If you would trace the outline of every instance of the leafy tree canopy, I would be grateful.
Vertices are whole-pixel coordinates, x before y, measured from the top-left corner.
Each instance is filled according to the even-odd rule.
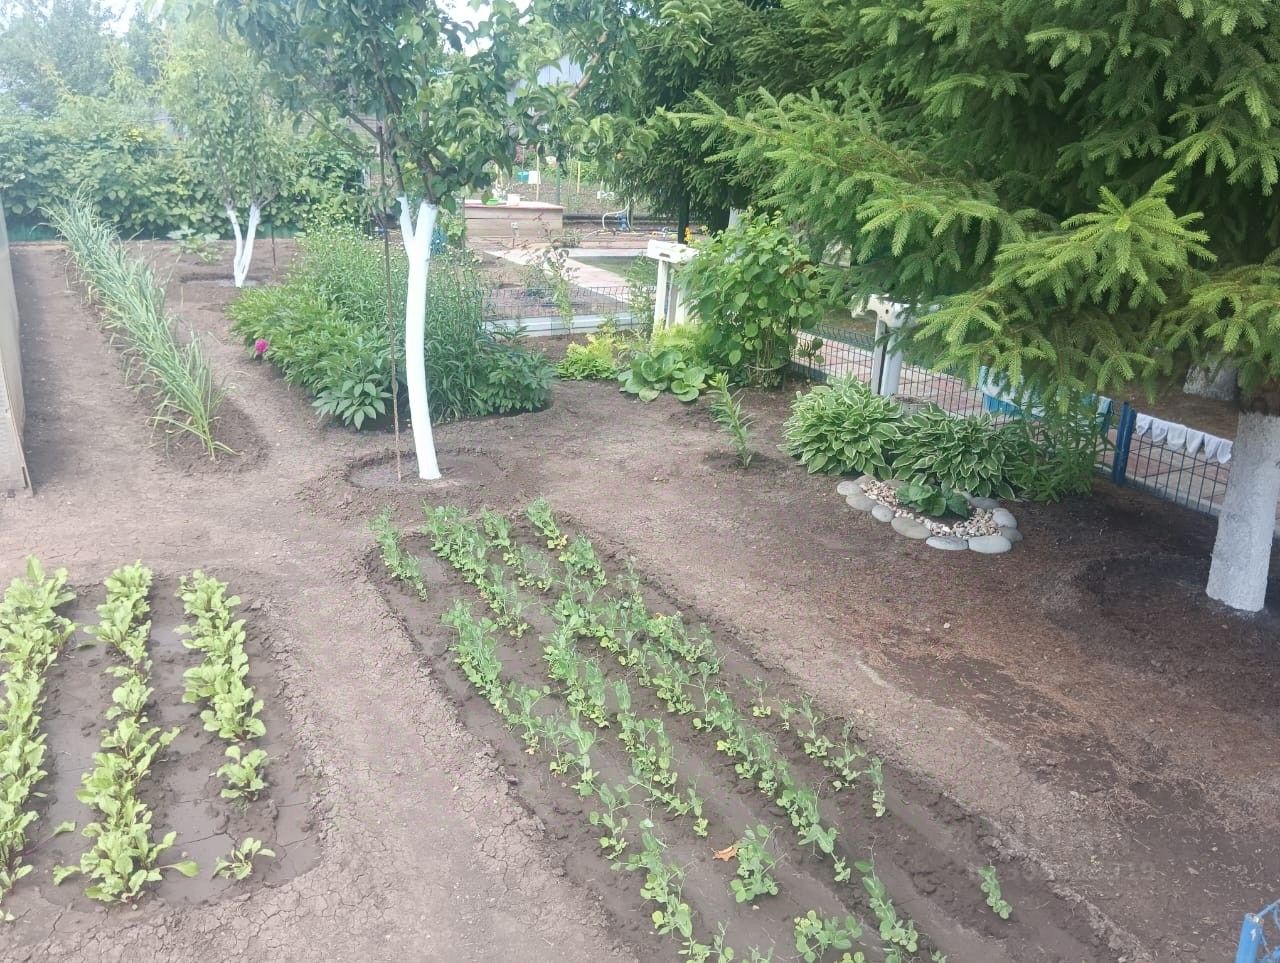
[[[267,64],[279,96],[293,109],[318,117],[344,117],[386,145],[396,189],[421,196],[432,203],[449,205],[460,191],[487,187],[499,170],[511,169],[518,144],[535,136],[540,122],[554,111],[564,91],[538,87],[533,81],[539,68],[556,60],[557,49],[538,19],[509,0],[492,2],[488,17],[476,25],[453,18],[429,0],[218,0],[218,11],[226,26],[233,26]]]
[[[54,112],[61,94],[102,95],[108,92],[121,42],[107,30],[114,15],[98,0],[0,0],[0,93],[7,93],[20,108],[46,114]]]

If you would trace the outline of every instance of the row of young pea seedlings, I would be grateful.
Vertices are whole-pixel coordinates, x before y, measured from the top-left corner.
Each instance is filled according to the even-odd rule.
[[[549,733],[560,766],[590,734],[590,727],[609,728],[616,721],[619,738],[632,761],[633,786],[643,788],[650,803],[661,805],[670,814],[692,817],[695,834],[706,837],[707,820],[703,813],[703,801],[694,786],[677,786],[672,763],[674,751],[661,720],[641,717],[632,711],[630,694],[625,681],[609,685],[597,661],[582,658],[571,630],[561,625],[544,639],[543,660],[549,678],[563,689],[563,696],[572,715],[571,727]],[[442,508],[429,511],[424,531],[432,538],[433,550],[477,588],[498,622],[517,638],[528,628],[523,616],[525,608],[517,583],[507,575],[502,563],[491,562],[485,535],[457,510]],[[583,775],[578,791],[588,796],[594,772]],[[487,511],[484,516],[486,527],[507,521]],[[616,715],[609,710],[608,697],[612,693],[618,705]],[[586,729],[572,727],[580,719],[588,723]]]
[[[695,961],[725,963],[736,958],[727,943],[724,928],[706,943],[695,937],[692,910],[680,897],[685,871],[669,859],[648,812],[637,821],[638,841],[626,812],[660,804],[671,814],[691,817],[695,834],[706,837],[707,825],[695,787],[679,785],[673,766],[673,749],[660,720],[639,716],[633,709],[625,681],[610,686],[619,708],[611,715],[605,703],[607,689],[597,663],[581,658],[563,636],[548,635],[542,654],[549,680],[557,686],[532,687],[502,680],[502,667],[493,634],[500,624],[489,619],[475,620],[466,604],[457,602],[443,619],[459,633],[454,652],[465,675],[516,732],[520,733],[529,753],[547,752],[551,773],[571,780],[580,796],[597,800],[588,818],[600,830],[599,847],[614,869],[645,873],[642,896],[656,906],[651,915],[656,932],[679,939],[681,956]],[[429,510],[424,530],[432,537],[434,550],[482,592],[492,612],[505,620],[509,633],[522,634],[523,626],[511,619],[510,596],[490,591],[493,584],[505,576],[485,564],[484,538],[456,509]],[[601,730],[615,725],[632,764],[627,784],[606,783],[591,758]],[[538,713],[535,708],[553,691],[568,710]],[[765,962],[772,957],[752,949],[744,959]],[[403,548],[383,553],[400,558]]]
[[[141,785],[150,772],[157,753],[174,741],[180,728],[163,729],[149,724],[146,707],[152,693],[149,681],[152,664],[148,651],[151,622],[148,618],[152,572],[140,563],[117,568],[106,580],[107,600],[96,609],[100,622],[87,631],[111,650],[118,660],[107,671],[120,682],[113,691],[106,719],[115,726],[102,732],[101,751],[94,754],[94,768],[83,776],[77,799],[97,812],[97,818],[80,831],[93,843],[78,863],[54,868],[53,877],[57,885],[73,875],[84,875],[89,881],[85,895],[103,902],[133,903],[147,883],[160,880],[164,871],[170,869],[189,877],[199,872],[196,862],[185,858],[163,866],[159,858],[173,846],[177,832],[169,831],[156,843],[152,837],[152,811],[140,796]],[[65,824],[54,831],[74,829],[74,824]]]
[[[57,608],[71,601],[75,595],[66,589],[67,572],[61,568],[48,577],[37,559],[28,557],[24,576],[13,580],[0,603],[0,684],[3,688],[0,704],[0,920],[11,922],[14,917],[1,905],[16,883],[31,872],[32,866],[25,861],[27,829],[39,816],[33,806],[37,785],[48,773],[43,767],[46,751],[46,736],[40,730],[48,673],[74,631],[74,623],[56,613]]]
[[[681,662],[689,664],[698,675],[697,690],[707,694],[721,665],[707,633],[689,634],[677,616],[649,616],[633,571],[623,576],[629,590],[622,598],[594,600],[596,590],[608,580],[590,542],[581,536],[571,542],[561,533],[545,501],[530,506],[529,519],[544,536],[550,549],[559,549],[566,573],[558,577],[544,555],[515,544],[507,520],[491,512],[483,512],[481,517],[489,542],[517,572],[517,585],[533,585],[546,592],[556,585],[564,589],[551,611],[559,626],[551,650],[558,662],[576,635],[595,639],[675,713],[690,714],[695,709],[687,691],[694,681]],[[436,550],[460,569],[479,573],[487,567],[487,551],[476,531],[456,510],[444,509],[429,513],[428,532],[436,532]],[[817,812],[817,793],[796,785],[785,772],[776,799],[789,813],[803,843],[810,843],[832,855],[836,830],[822,826]],[[871,863],[858,863],[872,908],[881,922],[882,939],[895,937],[904,945],[888,944],[885,959],[903,960],[902,951],[915,952],[917,939],[913,924],[900,921]],[[734,848],[742,851],[734,893],[740,901],[777,890],[762,867],[767,851],[749,835]],[[832,931],[862,935],[854,920],[824,921],[813,935],[811,918],[796,920],[796,945],[801,952],[822,945],[839,947],[840,940],[824,943]],[[588,663],[573,699],[588,704],[602,702],[599,676]],[[747,753],[769,745],[765,734],[746,739]],[[837,861],[837,880],[849,879],[849,868]],[[741,761],[735,767],[744,776]]]
[[[592,593],[565,591],[556,602],[556,613],[578,627],[577,631],[617,657],[620,664],[635,671],[638,682],[653,691],[673,713],[689,716],[694,728],[716,736],[716,750],[733,760],[735,772],[787,813],[799,842],[832,859],[834,879],[842,883],[850,880],[856,868],[869,906],[876,918],[886,963],[903,963],[917,952],[921,940],[913,922],[899,915],[871,860],[849,862],[837,853],[837,828],[823,823],[816,790],[799,782],[772,735],[757,728],[740,712],[728,690],[715,681],[720,664],[709,638],[689,635],[677,617],[648,617],[636,573],[629,568],[617,582],[618,596],[596,599]],[[822,720],[809,710],[810,730],[799,729],[810,744],[809,754],[836,771],[841,789],[865,774],[871,783],[873,811],[879,816],[885,813],[882,762],[872,757],[863,771],[853,767],[865,753],[849,743],[847,730],[842,752],[832,753],[833,744],[820,742],[816,727]],[[561,560],[570,571],[583,576],[604,570],[589,540],[580,535],[570,543],[545,499],[531,504],[525,514],[551,551],[561,550]],[[817,929],[808,917],[796,920],[796,950],[807,960],[814,960],[843,941],[860,939],[863,931],[855,919],[821,921]],[[939,963],[946,958],[936,950],[930,957]],[[655,648],[670,657],[652,658]],[[608,580],[590,576],[597,586]]]
[[[680,956],[696,963],[729,963],[737,957],[726,942],[723,929],[707,944],[697,938],[692,908],[681,898],[685,870],[667,856],[667,847],[655,830],[652,818],[638,820],[638,840],[627,813],[634,805],[632,794],[640,780],[627,786],[601,782],[592,754],[598,740],[596,729],[583,713],[572,708],[542,713],[533,710],[550,692],[550,688],[537,689],[506,678],[495,635],[500,626],[489,618],[477,618],[466,603],[459,599],[441,620],[458,634],[451,650],[464,675],[508,725],[521,734],[531,755],[545,750],[551,773],[571,780],[580,796],[597,800],[588,818],[600,831],[599,846],[615,871],[643,872],[642,897],[654,907],[650,915],[656,932],[678,940]],[[756,963],[767,963],[772,957],[752,950],[744,959]]]

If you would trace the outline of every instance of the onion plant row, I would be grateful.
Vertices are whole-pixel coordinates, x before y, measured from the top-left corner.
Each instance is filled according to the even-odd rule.
[[[673,713],[689,717],[694,728],[714,736],[716,749],[733,761],[735,771],[786,812],[800,843],[831,859],[836,882],[848,882],[857,869],[864,896],[877,921],[883,958],[890,963],[912,959],[920,944],[914,923],[900,916],[870,860],[850,863],[836,851],[837,828],[823,823],[816,790],[797,779],[772,735],[755,727],[716,678],[721,666],[713,641],[705,630],[690,632],[679,617],[648,613],[636,574],[629,567],[608,592],[601,591],[609,582],[597,553],[585,535],[571,540],[561,529],[548,503],[540,499],[528,508],[527,517],[550,551],[558,553],[559,568],[543,553],[517,543],[508,520],[490,511],[481,513],[482,532],[453,508],[430,511],[425,531],[433,537],[433,548],[478,587],[495,612],[515,604],[491,587],[508,583],[502,566],[513,569],[516,587],[532,588],[556,598],[547,608],[557,623],[544,648],[553,679],[563,683],[569,708],[599,726],[608,725],[603,676],[597,663],[576,654],[576,641],[589,640],[611,655]],[[808,755],[832,771],[837,792],[863,778],[871,784],[872,810],[878,817],[885,813],[882,763],[849,738],[847,726],[838,743],[822,731],[824,720],[807,701],[798,706],[783,705],[784,728],[794,733]],[[863,932],[855,920],[805,919],[796,920],[796,949],[805,959],[813,946],[837,947]],[[735,896],[753,897],[772,890],[757,841],[743,834],[748,866],[734,888]],[[638,767],[656,747],[636,740],[634,723],[622,741]],[[614,696],[620,708],[631,704],[625,681]],[[772,714],[758,699],[753,716]],[[706,826],[698,799],[696,830]],[[650,791],[649,802],[662,801],[662,794]],[[502,565],[490,561],[490,551],[501,556]]]
[[[234,619],[234,613],[241,600],[238,596],[226,596],[228,585],[198,570],[180,582],[179,594],[189,621],[178,630],[188,636],[183,645],[203,654],[203,661],[185,672],[183,702],[206,705],[200,716],[205,730],[215,733],[228,744],[224,754],[228,761],[216,773],[224,782],[222,798],[245,800],[256,798],[266,785],[264,771],[268,757],[265,749],[248,747],[249,742],[265,736],[266,727],[259,715],[264,705],[247,681],[249,662],[245,647],[244,621]]]
[[[25,576],[13,580],[0,603],[0,680],[3,690],[0,700],[0,903],[32,867],[25,860],[27,829],[38,817],[30,805],[38,784],[48,773],[42,768],[46,752],[46,735],[39,731],[48,673],[75,629],[72,622],[56,613],[57,608],[73,599],[73,594],[65,589],[67,572],[60,569],[48,577],[36,558],[28,557]],[[14,917],[0,906],[0,919],[11,921]]]
[[[174,320],[165,312],[164,291],[147,264],[129,255],[112,228],[83,197],[49,205],[45,212],[51,223],[68,244],[90,294],[103,307],[103,323],[111,337],[122,345],[127,357],[126,374],[131,382],[149,393],[155,405],[154,424],[197,437],[211,457],[231,449],[216,439],[217,414],[226,392],[214,373],[200,341],[193,336],[185,345],[177,338]]]
[[[199,872],[196,862],[186,859],[162,866],[159,858],[175,844],[176,832],[169,831],[157,842],[152,839],[152,811],[140,796],[140,787],[151,770],[156,755],[175,740],[180,728],[164,730],[149,724],[147,705],[152,693],[149,681],[152,664],[149,654],[151,571],[139,564],[120,567],[106,580],[107,600],[96,609],[100,622],[88,632],[114,651],[118,661],[107,670],[118,682],[105,717],[115,726],[102,732],[101,751],[94,754],[94,769],[84,775],[76,797],[98,814],[81,832],[94,843],[77,864],[58,867],[53,871],[55,884],[77,874],[89,878],[86,896],[104,902],[134,903],[147,883],[160,880],[164,871],[170,869],[189,877]]]

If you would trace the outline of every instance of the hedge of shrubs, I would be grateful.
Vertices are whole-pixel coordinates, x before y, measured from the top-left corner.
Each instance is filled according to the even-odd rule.
[[[0,193],[11,230],[39,228],[46,207],[82,192],[93,199],[102,217],[127,238],[138,236],[162,238],[177,230],[224,235],[229,231],[222,203],[197,175],[180,142],[169,129],[141,109],[102,98],[65,98],[51,118],[0,107]],[[283,191],[264,211],[264,223],[280,228],[295,228],[320,218],[355,224],[359,219],[363,193],[360,160],[319,130],[297,136],[292,146],[289,180]]]
[[[407,268],[402,254],[392,251],[392,305],[387,305],[382,246],[351,230],[331,229],[301,238],[299,258],[282,285],[248,290],[228,308],[234,331],[255,351],[280,368],[286,380],[310,391],[317,409],[352,427],[362,428],[385,418],[392,396],[392,330],[399,364],[399,386],[404,386],[403,323]],[[484,290],[470,266],[444,255],[433,259],[430,276],[426,353],[429,403],[434,421],[540,409],[548,403],[554,370],[541,353],[528,350],[514,333],[491,330],[484,322]]]
[[[1055,501],[1068,494],[1090,490],[1099,437],[1097,419],[1089,412],[1059,414],[1036,420],[1021,419],[998,425],[989,416],[954,417],[933,406],[908,414],[896,402],[873,394],[861,381],[840,378],[798,396],[784,430],[788,450],[813,472],[869,474],[881,479],[896,477],[935,489],[940,493],[962,492],[976,496]]]

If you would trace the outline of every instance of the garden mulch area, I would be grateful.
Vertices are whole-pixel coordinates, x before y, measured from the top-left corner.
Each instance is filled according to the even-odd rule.
[[[1189,961],[1229,958],[1242,913],[1274,899],[1280,854],[1269,840],[1280,813],[1274,766],[1280,735],[1273,709],[1280,694],[1280,592],[1268,612],[1248,619],[1224,612],[1201,595],[1214,522],[1100,482],[1094,497],[1017,511],[1026,540],[1005,556],[950,555],[910,543],[843,503],[831,478],[809,476],[776,449],[790,391],[749,396],[760,459],[745,473],[734,468],[703,403],[635,402],[611,384],[558,384],[544,412],[439,428],[443,483],[395,482],[388,433],[358,435],[318,423],[307,400],[243,351],[221,311],[233,290],[201,281],[170,288],[171,302],[205,336],[262,442],[251,464],[234,473],[189,471],[158,446],[89,312],[67,287],[55,247],[15,245],[28,409],[27,448],[36,496],[0,502],[0,559],[11,574],[29,550],[84,584],[137,557],[170,576],[198,566],[237,573],[231,589],[262,601],[272,636],[262,668],[274,672],[299,761],[316,780],[309,805],[319,855],[310,871],[190,906],[158,897],[134,912],[71,907],[2,956],[17,959],[191,958],[300,959],[583,960],[675,956],[598,890],[620,884],[581,869],[592,858],[550,832],[538,809],[547,802],[478,707],[469,709],[440,653],[428,612],[402,623],[371,571],[367,518],[389,504],[401,525],[415,524],[422,499],[514,511],[541,493],[615,559],[631,557],[656,592],[769,677],[808,694],[829,717],[851,721],[870,748],[887,756],[891,789],[955,820],[961,842],[933,844],[956,861],[992,857],[1011,895],[1028,894],[1027,916],[1069,906],[1071,924],[1097,935],[1083,959]],[[906,869],[891,885],[908,902],[928,888],[902,836],[893,852]],[[957,946],[982,916],[966,905],[943,917],[937,938]],[[1030,954],[1009,944],[1008,959],[1054,959]]]

